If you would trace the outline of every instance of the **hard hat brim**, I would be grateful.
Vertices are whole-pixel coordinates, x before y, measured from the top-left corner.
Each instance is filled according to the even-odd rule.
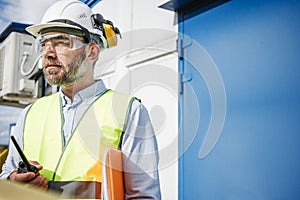
[[[40,32],[42,29],[54,27],[61,27],[77,29],[81,30],[80,27],[64,23],[56,22],[51,22],[47,23],[41,24],[29,26],[26,29],[26,31],[35,37],[37,37],[41,34]]]

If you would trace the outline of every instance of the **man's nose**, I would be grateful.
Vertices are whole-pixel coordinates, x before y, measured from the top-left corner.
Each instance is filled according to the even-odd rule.
[[[49,41],[46,45],[45,43],[45,46],[43,50],[43,54],[44,56],[55,57],[57,56],[56,53],[55,49],[51,43]]]

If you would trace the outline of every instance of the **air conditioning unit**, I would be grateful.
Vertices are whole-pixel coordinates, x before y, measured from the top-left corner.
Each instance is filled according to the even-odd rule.
[[[37,73],[40,67],[39,56],[35,51],[34,42],[35,42],[33,37],[27,34],[16,32],[11,32],[8,36],[0,45],[0,96],[1,100],[32,102],[36,96],[38,88],[37,81],[32,76]]]

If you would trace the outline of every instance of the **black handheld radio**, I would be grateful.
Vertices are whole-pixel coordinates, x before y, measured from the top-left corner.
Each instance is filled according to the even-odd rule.
[[[39,173],[39,171],[35,166],[31,165],[25,156],[23,152],[17,142],[15,138],[13,137],[15,136],[11,136],[11,139],[14,144],[14,145],[16,148],[22,160],[18,164],[18,173],[34,172],[37,176]]]

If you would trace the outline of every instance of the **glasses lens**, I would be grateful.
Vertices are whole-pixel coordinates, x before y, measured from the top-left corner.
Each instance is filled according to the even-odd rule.
[[[42,53],[46,51],[46,49],[50,48],[51,50],[58,54],[62,54],[68,52],[66,51],[74,50],[78,49],[86,45],[88,45],[87,44],[81,41],[78,37],[70,35],[62,34],[56,34],[52,35],[41,36],[36,40],[38,40],[38,44],[37,48],[38,52]]]

